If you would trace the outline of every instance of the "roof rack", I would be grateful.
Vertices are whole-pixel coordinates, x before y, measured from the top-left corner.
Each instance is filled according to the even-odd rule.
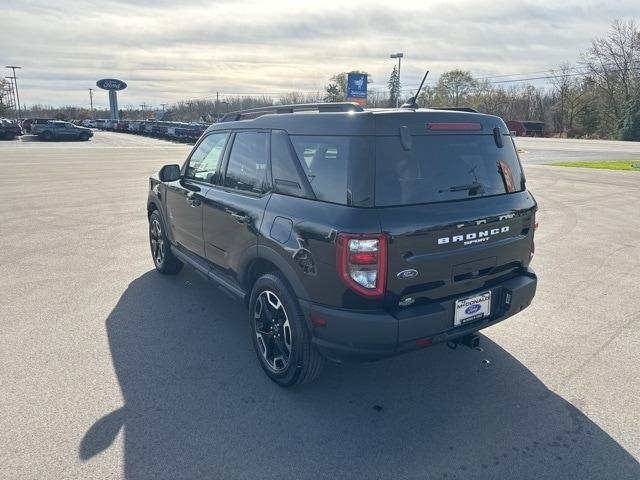
[[[219,121],[219,123],[233,121],[245,120],[257,118],[262,115],[270,114],[293,113],[297,111],[339,112],[364,111],[362,107],[356,103],[346,102],[336,102],[332,103],[314,103],[286,105],[275,105],[267,107],[262,107],[226,113]]]
[[[433,110],[442,110],[457,111],[475,113],[479,113],[475,109],[468,107],[426,107]]]

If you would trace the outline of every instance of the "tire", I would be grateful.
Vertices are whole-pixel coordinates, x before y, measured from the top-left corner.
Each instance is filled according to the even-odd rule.
[[[295,295],[282,275],[278,271],[262,275],[254,284],[249,304],[249,318],[252,337],[255,351],[262,368],[270,379],[282,387],[289,387],[311,382],[319,376],[323,368],[325,359],[311,342],[311,337],[306,324],[305,318]]]
[[[46,141],[50,141],[53,140],[53,134],[49,131],[45,131],[41,134],[41,138]]]
[[[90,137],[88,133],[82,133],[79,137],[80,140],[83,141],[88,141]]]
[[[183,268],[183,263],[174,256],[170,247],[170,242],[167,237],[163,220],[158,210],[154,210],[149,218],[149,238],[152,257],[156,270],[161,273],[171,275],[176,274]]]

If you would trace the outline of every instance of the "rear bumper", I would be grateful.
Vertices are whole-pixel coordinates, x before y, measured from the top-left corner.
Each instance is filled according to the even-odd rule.
[[[491,316],[457,327],[453,327],[455,300],[460,297],[446,299],[442,301],[399,310],[391,313],[383,310],[369,312],[344,310],[313,304],[304,305],[309,317],[324,322],[324,326],[318,326],[311,322],[313,341],[319,350],[327,357],[337,361],[371,361],[403,353],[439,343],[451,341],[500,322],[519,312],[529,306],[535,294],[538,279],[532,269],[524,269],[522,274],[499,283],[476,291],[468,292],[469,296],[491,290]]]

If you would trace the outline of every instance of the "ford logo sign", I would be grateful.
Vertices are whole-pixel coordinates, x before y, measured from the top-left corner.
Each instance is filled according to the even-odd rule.
[[[470,315],[476,313],[481,309],[481,305],[479,304],[475,304],[468,306],[465,310],[465,314]]]
[[[121,80],[113,79],[102,79],[96,82],[97,87],[107,90],[116,90],[118,91],[127,88],[127,84]]]
[[[397,274],[397,278],[402,279],[409,279],[418,276],[418,271],[414,269],[409,269],[401,271]]]

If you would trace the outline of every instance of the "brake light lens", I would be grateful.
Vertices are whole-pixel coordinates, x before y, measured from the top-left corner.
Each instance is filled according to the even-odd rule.
[[[481,123],[473,122],[435,122],[433,123],[427,123],[427,129],[433,131],[479,131],[483,129]]]
[[[383,235],[372,235],[338,234],[337,239],[337,264],[339,276],[349,287],[361,295],[370,298],[379,298],[384,295],[386,284],[387,256],[387,238]]]

